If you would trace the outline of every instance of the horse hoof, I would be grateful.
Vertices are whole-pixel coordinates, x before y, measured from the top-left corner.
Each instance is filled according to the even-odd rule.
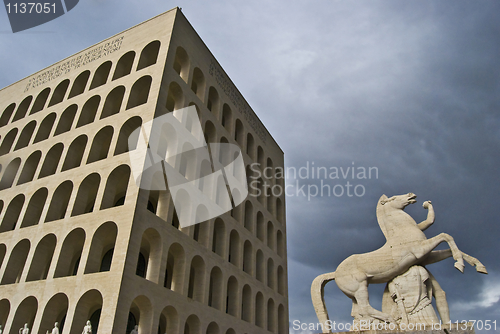
[[[488,273],[484,265],[477,265],[476,267],[476,271],[483,274],[488,274]]]
[[[454,267],[460,271],[462,274],[464,271],[464,265],[463,263],[455,262]]]

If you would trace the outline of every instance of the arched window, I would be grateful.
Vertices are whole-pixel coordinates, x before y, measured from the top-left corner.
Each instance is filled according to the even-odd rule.
[[[239,267],[240,258],[240,245],[238,232],[236,230],[232,230],[230,234],[229,249],[228,258],[228,262],[231,263],[237,267]]]
[[[246,201],[245,204],[245,209],[244,226],[248,231],[252,232],[254,231],[253,224],[254,226],[253,219],[253,206],[251,202],[250,201]]]
[[[55,131],[54,135],[56,136],[60,134],[64,133],[70,130],[74,121],[75,116],[78,109],[77,105],[73,104],[66,108],[64,112],[62,114]]]
[[[64,80],[60,83],[58,85],[55,89],[52,95],[50,102],[49,101],[48,107],[52,106],[61,102],[62,102],[65,96],[67,90],[69,86],[70,81],[68,79]]]
[[[21,133],[14,149],[14,151],[25,147],[29,145],[36,126],[36,121],[33,120],[24,127]]]
[[[289,330],[289,325],[287,317],[287,312],[285,312],[285,309],[283,305],[281,303],[278,308],[278,333],[287,333],[285,332]]]
[[[135,82],[132,87],[130,92],[129,99],[127,104],[126,109],[130,109],[146,103],[147,103],[151,85],[152,81],[152,77],[148,75],[142,77]]]
[[[0,226],[0,233],[3,232],[14,230],[16,226],[17,222],[25,201],[25,198],[23,194],[19,194],[11,200],[5,212],[2,222]]]
[[[191,90],[196,94],[201,101],[204,101],[205,87],[205,79],[203,73],[200,69],[196,67],[193,72],[193,77],[191,86]]]
[[[285,296],[286,292],[286,278],[283,267],[281,266],[282,265],[278,266],[277,275],[278,273],[278,293],[284,296]]]
[[[178,326],[179,328],[179,318],[177,312],[173,306],[166,306],[163,310],[160,316],[159,324],[158,333],[175,334],[179,333]]]
[[[269,258],[267,262],[267,284],[269,288],[274,289],[275,289],[275,280],[274,265],[274,261],[271,259],[273,258]]]
[[[249,274],[249,275],[253,275],[253,262],[254,264],[253,257],[253,251],[251,242],[247,239],[244,244],[244,248],[243,267],[243,271]]]
[[[183,334],[201,334],[200,322],[198,317],[196,315],[192,314],[187,318],[184,326],[184,330]]]
[[[219,95],[216,89],[212,86],[209,89],[209,91],[207,103],[207,108],[217,117],[218,117],[219,107],[219,103],[220,103],[219,99]]]
[[[255,325],[259,327],[264,328],[265,315],[265,311],[264,298],[262,293],[258,292],[256,295],[255,306]]]
[[[42,110],[45,106],[47,100],[50,93],[50,88],[45,88],[44,90],[39,93],[31,109],[30,114],[31,115],[36,113]]]
[[[226,313],[231,315],[234,316],[238,316],[238,283],[235,277],[231,276],[228,280],[227,286],[226,301]]]
[[[36,151],[30,155],[26,161],[23,167],[23,169],[18,180],[17,185],[32,181],[33,179],[41,157],[41,153],[40,151]]]
[[[56,118],[56,113],[52,113],[47,116],[44,119],[41,123],[37,133],[35,137],[34,142],[35,143],[45,140],[49,137]]]
[[[11,187],[17,174],[21,162],[21,158],[16,158],[10,162],[5,169],[5,171],[0,181],[0,190],[6,189]]]
[[[252,160],[255,160],[255,144],[253,136],[249,133],[247,135],[247,143],[246,152]]]
[[[68,297],[63,293],[58,293],[52,297],[45,306],[41,322],[39,327],[40,329],[47,328],[52,328],[57,321],[59,325],[59,333],[63,333],[69,302]]]
[[[169,86],[167,97],[166,107],[168,111],[173,111],[182,108],[184,105],[184,98],[182,90],[180,86],[174,81],[172,81]]]
[[[257,238],[263,242],[265,242],[265,226],[264,217],[262,213],[260,212],[258,212],[257,217]]]
[[[52,175],[56,172],[61,156],[64,147],[62,143],[59,143],[55,145],[48,151],[38,177],[39,179],[47,176]]]
[[[188,79],[189,71],[189,57],[186,52],[184,48],[180,47],[177,47],[173,66],[174,70],[178,73],[181,78],[187,83]]]
[[[217,267],[213,267],[211,271],[210,277],[209,288],[209,296],[208,305],[218,310],[222,310],[222,302],[224,297],[223,288],[223,278],[222,271]]]
[[[96,198],[99,186],[100,181],[100,177],[98,173],[93,173],[86,177],[81,183],[76,197],[75,202],[71,216],[75,216],[91,212],[93,211]]]
[[[93,334],[98,333],[101,312],[103,304],[103,298],[101,294],[98,290],[89,290],[80,298],[76,306],[71,327],[68,333],[81,333],[87,321],[91,322],[92,331]]]
[[[125,92],[125,86],[118,86],[111,91],[108,95],[104,104],[102,112],[100,118],[101,119],[114,115],[120,112],[120,110]]]
[[[39,242],[36,248],[27,276],[26,281],[31,281],[42,280],[46,279],[52,259],[56,245],[57,238],[54,234],[48,234]]]
[[[62,277],[71,276],[77,275],[81,256],[86,237],[83,228],[77,228],[69,233],[66,237],[63,243],[55,271],[54,278]]]
[[[79,167],[81,163],[87,142],[87,135],[81,135],[74,140],[71,144],[66,155],[66,157],[62,167],[62,172],[73,168]]]
[[[263,252],[259,249],[256,254],[256,262],[255,260],[256,266],[256,277],[260,282],[265,283],[265,263],[264,259]]]
[[[215,127],[212,122],[208,121],[205,124],[205,128],[204,132],[205,138],[207,144],[216,142],[216,136],[217,136]]]
[[[15,109],[16,105],[15,103],[11,103],[4,111],[1,116],[0,119],[0,127],[2,127],[8,124],[11,117]]]
[[[48,190],[45,188],[41,188],[34,193],[29,202],[22,222],[20,227],[22,228],[32,226],[38,224],[40,220],[41,216],[48,194]]]
[[[38,302],[36,298],[32,296],[25,299],[21,302],[17,308],[16,312],[11,324],[11,329],[12,329],[11,333],[16,333],[18,328],[22,328],[27,323],[28,328],[32,328],[34,322],[38,307]]]
[[[205,289],[204,290],[205,282],[205,264],[203,260],[200,256],[195,256],[191,262],[188,291],[188,298],[201,302],[203,302],[203,297]]]
[[[225,240],[225,229],[224,222],[219,218],[218,217],[215,221],[212,242],[213,240],[212,247],[212,251],[222,257],[224,257],[225,247],[224,248]]]
[[[110,61],[106,61],[98,67],[95,73],[89,89],[91,90],[100,86],[106,84],[112,64],[112,62]]]
[[[113,155],[118,155],[130,151],[134,150],[136,149],[140,131],[133,131],[141,127],[142,123],[142,119],[138,116],[135,116],[126,121],[121,128],[119,133],[115,150]],[[130,135],[135,134],[132,136]]]
[[[226,104],[223,105],[221,124],[227,130],[230,135],[232,134],[232,112],[230,107]]]
[[[276,326],[275,305],[273,299],[269,298],[267,305],[267,330],[273,333],[276,333]]]
[[[277,253],[280,257],[284,258],[285,252],[285,241],[283,235],[283,233],[279,230],[278,229],[276,238],[277,240]]]
[[[272,222],[270,220],[267,225],[267,244],[268,246],[271,250],[275,250],[275,241],[274,226]]]
[[[84,274],[99,272],[110,271],[116,239],[118,230],[117,225],[113,222],[106,222],[99,227],[94,234],[90,248],[86,266]]]
[[[242,149],[243,149],[244,141],[244,127],[242,123],[238,118],[235,123],[235,133],[234,138],[235,140]]]
[[[87,164],[107,158],[110,145],[113,135],[113,126],[106,126],[99,131],[95,136],[93,140],[89,155],[87,160]]]
[[[180,244],[175,243],[170,246],[168,253],[167,260],[167,264],[164,281],[164,287],[178,292],[182,292],[183,283],[184,279],[184,267],[185,257],[184,250]]]
[[[242,293],[241,319],[248,322],[251,322],[252,308],[252,294],[251,289],[249,285],[245,285],[243,288]]]
[[[90,72],[91,71],[87,70],[78,75],[74,82],[68,97],[69,98],[82,94],[85,90],[88,80],[90,76]]]
[[[120,58],[117,64],[112,80],[115,80],[130,74],[135,57],[135,52],[133,51],[129,51]]]
[[[284,211],[282,202],[280,198],[278,198],[276,202],[276,208],[277,218],[279,222],[283,224],[284,222]]]
[[[219,326],[215,322],[211,322],[208,326],[206,332],[206,334],[219,334],[220,332]]]
[[[156,283],[158,281],[160,274],[159,270],[160,266],[162,250],[162,242],[160,234],[153,228],[149,228],[144,232],[142,236],[141,245],[139,250],[138,259],[136,270],[137,275],[147,279]]]
[[[94,121],[101,98],[97,95],[96,95],[92,97],[84,104],[84,105],[77,123],[76,128],[78,128],[91,123],[94,122]]]
[[[130,177],[130,167],[127,165],[122,165],[115,168],[110,174],[107,180],[100,209],[105,209],[118,206],[123,205],[125,201],[128,185]]]
[[[20,280],[26,261],[30,248],[30,241],[27,239],[23,239],[14,247],[9,258],[3,277],[0,284],[11,284],[20,282]]]
[[[27,97],[26,97],[20,104],[14,116],[12,121],[14,122],[23,118],[24,118],[30,105],[32,101],[33,97],[31,95]]]
[[[69,180],[62,183],[58,186],[54,192],[45,220],[45,222],[56,221],[54,220],[62,219],[65,217],[73,187],[73,183]]]
[[[0,147],[0,156],[3,155],[8,154],[13,144],[18,132],[18,128],[13,128],[4,136],[3,141]]]
[[[137,68],[137,70],[140,70],[147,67],[155,64],[156,63],[160,47],[160,42],[156,40],[150,43],[142,50]]]

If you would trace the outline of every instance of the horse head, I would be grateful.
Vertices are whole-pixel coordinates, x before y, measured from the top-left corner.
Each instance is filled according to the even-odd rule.
[[[404,208],[410,204],[416,203],[416,195],[412,193],[408,193],[408,194],[392,196],[393,197],[388,198],[385,194],[381,196],[377,204],[376,213],[378,222],[381,229],[387,240],[390,237],[386,226],[386,217],[388,217],[389,213],[399,210],[404,210]]]
[[[408,193],[408,194],[392,196],[393,197],[389,198],[388,199],[386,195],[382,195],[378,202],[377,207],[378,208],[384,206],[385,209],[391,208],[392,209],[396,209],[403,210],[407,205],[416,203],[416,198],[417,196],[413,193]]]

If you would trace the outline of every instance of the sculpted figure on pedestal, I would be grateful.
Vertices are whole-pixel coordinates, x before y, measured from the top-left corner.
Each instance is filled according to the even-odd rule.
[[[24,327],[19,329],[19,334],[29,334],[29,330],[28,325],[29,324],[25,323]]]
[[[90,320],[89,319],[86,323],[86,324],[82,332],[82,334],[92,334],[92,328]]]
[[[58,322],[57,321],[54,325],[54,329],[53,327],[51,334],[59,334]]]
[[[428,240],[423,231],[434,223],[435,216],[433,207],[430,201],[423,202],[423,207],[428,210],[427,219],[417,225],[413,218],[404,211],[405,207],[416,202],[416,195],[412,193],[407,194],[389,197],[382,195],[377,204],[376,213],[378,222],[383,233],[386,238],[386,242],[381,248],[369,253],[351,255],[340,264],[335,272],[324,274],[316,277],[311,286],[311,294],[316,313],[320,322],[327,328],[328,315],[324,300],[324,287],[330,281],[335,280],[338,286],[353,302],[351,314],[355,321],[379,321],[391,323],[398,323],[390,313],[377,310],[369,304],[368,291],[368,285],[372,283],[386,283],[405,272],[414,265],[422,266],[440,261],[449,257],[453,257],[455,261],[454,267],[463,273],[464,267],[464,261],[475,267],[478,272],[487,274],[485,266],[475,258],[460,251],[450,234],[442,233]],[[445,250],[434,250],[441,242],[446,242],[450,248]]]
[[[432,298],[436,298],[436,305],[440,316],[443,323],[450,322],[448,305],[445,294],[439,284],[428,270],[422,266],[416,265],[411,267],[404,273],[396,277],[388,282],[383,296],[382,307],[382,311],[390,314],[394,318],[398,325],[419,324],[424,324],[432,329],[432,324],[438,324],[439,320],[432,304]]]

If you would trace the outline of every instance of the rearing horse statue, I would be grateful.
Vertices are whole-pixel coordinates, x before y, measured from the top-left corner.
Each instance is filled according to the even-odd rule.
[[[460,251],[450,234],[442,233],[428,240],[423,231],[434,223],[435,216],[433,207],[430,201],[423,202],[423,207],[428,210],[427,219],[419,224],[408,214],[403,210],[407,205],[416,203],[416,195],[412,193],[390,197],[382,195],[378,202],[376,210],[378,222],[386,239],[386,243],[379,249],[368,253],[351,255],[340,264],[335,272],[323,274],[315,278],[311,287],[311,294],[314,307],[319,320],[323,325],[323,333],[328,333],[327,328],[328,315],[324,300],[324,287],[330,281],[335,280],[338,286],[353,302],[351,315],[357,320],[378,320],[386,322],[395,322],[390,315],[374,309],[369,303],[368,292],[368,284],[373,283],[385,283],[408,270],[412,265],[425,265],[437,262],[452,256],[455,261],[454,266],[462,273],[464,269],[464,260],[471,265],[476,267],[477,272],[487,274],[485,266],[475,258]],[[434,250],[441,242],[446,242],[450,248],[446,250]]]

